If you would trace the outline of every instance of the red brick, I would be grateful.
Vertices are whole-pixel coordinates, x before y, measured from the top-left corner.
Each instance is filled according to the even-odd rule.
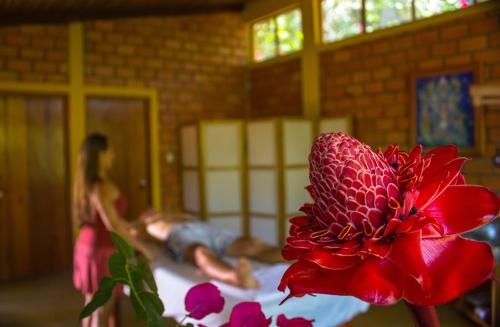
[[[384,67],[386,68],[381,68],[374,71],[373,70],[373,75],[375,79],[385,80],[386,79],[392,76],[392,68],[390,67]]]
[[[378,129],[383,130],[388,130],[394,128],[395,126],[396,125],[394,120],[392,119],[380,119],[376,121],[376,125]]]
[[[374,82],[367,84],[365,89],[367,93],[374,93],[381,92],[383,89],[383,82]]]
[[[95,50],[98,52],[106,53],[110,53],[114,52],[114,48],[115,49],[113,45],[106,43],[100,43],[95,45]]]
[[[468,27],[466,23],[461,22],[461,23],[445,28],[441,31],[441,38],[444,40],[457,39],[462,38],[466,36],[468,32]]]
[[[391,132],[387,132],[386,137],[387,142],[391,144],[395,143],[398,144],[406,144],[408,141],[408,132],[404,131],[389,131]]]
[[[413,36],[411,35],[407,36],[403,36],[405,37],[398,36],[394,38],[392,44],[394,49],[397,50],[402,50],[411,48],[413,45]]]
[[[374,68],[382,66],[383,64],[382,56],[367,56],[365,60],[365,68]]]
[[[414,61],[425,59],[427,59],[429,56],[429,48],[425,47],[418,47],[420,48],[416,48],[408,50],[408,53],[407,53],[409,60]]]
[[[41,25],[24,25],[22,26],[21,27],[21,33],[23,34],[36,35],[34,36],[46,35],[46,31],[47,33],[45,26]]]
[[[7,45],[25,46],[29,44],[29,42],[30,38],[24,35],[18,34],[10,34],[5,37],[5,41]]]
[[[56,71],[56,66],[54,63],[46,62],[36,62],[34,66],[34,70],[38,72],[43,72],[52,73]]]
[[[486,48],[487,44],[487,36],[485,35],[481,35],[479,36],[471,37],[460,41],[460,50],[463,51],[471,51],[478,50]]]
[[[23,81],[36,82],[42,82],[44,79],[44,75],[40,73],[39,73],[25,72],[27,73],[22,73],[21,78]]]
[[[396,65],[401,63],[405,61],[406,60],[405,53],[403,52],[395,52],[397,53],[392,53],[386,56],[386,63],[392,65]]]
[[[5,57],[15,57],[17,54],[17,48],[12,46],[12,47],[1,45],[0,46],[0,56]]]
[[[500,48],[495,48],[497,49],[492,49],[478,52],[474,53],[473,58],[477,61],[490,63],[491,62],[500,62]]]
[[[133,55],[135,52],[135,47],[128,45],[119,45],[116,50],[117,53],[123,55]]]
[[[439,40],[439,35],[437,31],[433,30],[429,31],[416,33],[415,40],[415,44],[418,45],[428,45],[433,43]]]
[[[386,82],[386,89],[389,91],[400,91],[405,89],[406,87],[406,82],[404,78],[395,78],[387,81]]]
[[[500,64],[496,64],[498,65],[493,65],[491,69],[491,77],[494,78],[500,78]]]
[[[439,59],[431,59],[420,62],[419,66],[420,66],[421,69],[426,70],[430,70],[440,68],[443,66],[443,62],[442,59],[438,58]]]
[[[54,43],[53,39],[49,38],[41,37],[34,37],[33,36],[32,41],[33,46],[45,49],[49,49],[54,47]]]
[[[50,61],[65,61],[67,58],[67,53],[63,51],[56,50],[50,51],[50,50],[46,52],[47,59]]]
[[[381,41],[378,42],[377,41],[373,47],[373,51],[375,55],[379,55],[385,53],[386,53],[391,50],[391,43],[388,41],[379,42]]]
[[[7,68],[13,70],[23,72],[27,72],[31,70],[31,64],[29,61],[25,60],[8,60],[7,63]]]
[[[361,72],[355,73],[353,76],[353,81],[355,82],[359,82],[366,81],[370,79],[370,72],[363,71]]]
[[[445,64],[448,66],[456,66],[468,64],[471,62],[471,55],[469,54],[459,54],[461,55],[457,55],[448,57],[445,58]]]
[[[432,48],[432,54],[435,56],[445,56],[453,54],[456,52],[456,46],[455,42],[447,42],[445,43],[441,43],[435,44]]]
[[[23,58],[32,59],[42,59],[44,55],[44,53],[42,50],[30,48],[25,48],[21,49],[21,55]]]
[[[470,32],[472,35],[477,34],[484,34],[486,33],[500,30],[499,22],[498,13],[495,15],[478,20],[476,20],[471,24],[470,25]]]

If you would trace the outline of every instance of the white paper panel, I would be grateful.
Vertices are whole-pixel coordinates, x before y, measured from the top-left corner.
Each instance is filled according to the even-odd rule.
[[[306,202],[312,202],[308,192],[304,188],[309,185],[308,170],[307,168],[298,168],[296,169],[285,169],[285,203],[286,212],[290,214],[296,213],[302,205]]]
[[[198,166],[198,151],[197,126],[193,125],[194,126],[188,126],[182,127],[181,132],[181,140],[182,162],[183,166]]]
[[[199,202],[199,182],[198,171],[184,170],[183,173],[183,207],[187,210],[193,212],[199,212],[200,203]]]
[[[289,236],[290,226],[291,226],[290,219],[294,217],[297,217],[295,216],[291,216],[289,217],[288,217],[285,223],[285,232],[284,230],[285,240],[287,240],[285,239]]]
[[[345,133],[346,134],[351,134],[350,127],[350,118],[348,117],[342,117],[340,118],[325,118],[321,119],[319,125],[319,129],[320,133],[341,132]]]
[[[233,231],[239,234],[240,236],[242,233],[242,218],[240,217],[235,216],[221,217],[215,217],[217,216],[208,218],[208,223],[213,226],[219,229],[224,230],[228,230]]]
[[[272,245],[278,245],[278,239],[277,222],[275,219],[269,218],[254,217],[250,217],[250,223],[251,235],[260,239]]]
[[[250,212],[259,213],[273,214],[277,213],[277,183],[276,179],[277,179],[275,170],[261,170],[263,169],[255,170],[250,169],[249,172],[249,206]]]
[[[276,165],[276,147],[275,124],[271,121],[267,121],[265,122],[247,122],[247,137],[248,165]]]
[[[204,164],[209,167],[218,166],[238,166],[241,162],[240,154],[241,148],[239,128],[241,124],[237,123],[204,123],[204,135],[202,135],[203,144]]]
[[[240,212],[241,208],[241,184],[239,171],[235,170],[229,170],[225,171],[210,171],[206,172],[206,178],[205,183],[206,185],[207,213],[231,212]]]
[[[312,122],[305,120],[303,121],[284,121],[283,126],[284,161],[285,165],[302,164],[308,164],[308,157],[312,143]]]

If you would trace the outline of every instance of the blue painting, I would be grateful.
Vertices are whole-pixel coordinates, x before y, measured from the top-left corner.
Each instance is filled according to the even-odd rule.
[[[416,100],[416,142],[428,147],[432,147],[450,144],[454,144],[459,147],[474,147],[476,142],[475,137],[475,116],[469,91],[474,79],[473,72],[458,72],[435,76],[420,77],[416,79],[415,90]]]

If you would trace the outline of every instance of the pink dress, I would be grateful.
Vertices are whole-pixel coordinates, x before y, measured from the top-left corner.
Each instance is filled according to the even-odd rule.
[[[115,252],[115,248],[112,242],[109,231],[105,226],[100,215],[96,213],[91,222],[87,223],[82,226],[74,248],[73,271],[73,281],[75,288],[87,294],[92,294],[96,292],[98,288],[100,280],[106,276],[110,276],[108,265],[108,258]],[[126,200],[121,196],[115,200],[115,205],[118,213],[122,216],[126,209]]]

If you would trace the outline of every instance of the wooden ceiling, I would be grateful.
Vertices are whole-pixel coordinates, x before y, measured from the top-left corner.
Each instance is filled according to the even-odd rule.
[[[242,11],[245,4],[251,1],[260,1],[258,0],[0,0],[0,24],[11,24],[41,22],[64,22],[74,20],[83,20],[105,18],[127,17],[155,15],[178,15],[204,13],[228,11],[238,12]]]

